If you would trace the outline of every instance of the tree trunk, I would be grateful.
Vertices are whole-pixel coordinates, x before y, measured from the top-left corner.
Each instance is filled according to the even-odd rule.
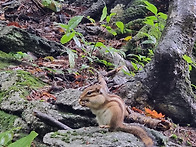
[[[159,44],[156,49],[155,53],[154,58],[150,64],[146,68],[146,72],[142,75],[140,79],[143,84],[144,92],[148,96],[148,100],[155,109],[165,114],[173,119],[173,121],[182,124],[191,124],[196,127],[196,100],[195,96],[192,91],[189,74],[188,65],[183,59],[182,56],[186,54],[186,55],[191,56],[193,46],[195,42],[196,38],[196,0],[171,0],[170,5],[168,19],[166,26]]]

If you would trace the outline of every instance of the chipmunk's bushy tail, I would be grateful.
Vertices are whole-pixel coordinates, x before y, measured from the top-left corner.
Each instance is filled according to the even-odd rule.
[[[142,140],[146,147],[153,147],[153,140],[148,136],[146,131],[140,127],[138,126],[128,126],[122,125],[121,127],[117,128],[118,131],[122,131],[125,132],[130,133],[136,136]]]

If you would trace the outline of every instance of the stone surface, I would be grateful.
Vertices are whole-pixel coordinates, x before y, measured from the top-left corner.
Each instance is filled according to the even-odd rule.
[[[54,41],[50,41],[46,39],[39,37],[33,34],[31,34],[22,29],[12,26],[6,26],[0,25],[0,42],[1,50],[8,53],[11,52],[15,52],[19,51],[24,52],[31,52],[38,56],[47,56],[52,54],[53,56],[58,55],[62,52],[64,51],[65,53],[66,49],[63,45]]]
[[[54,132],[46,134],[43,139],[44,143],[51,145],[49,146],[58,147],[68,147],[75,146],[80,147],[84,146],[95,147],[106,146],[125,147],[129,146],[130,147],[144,147],[143,143],[137,138],[134,135],[122,132],[109,132],[105,129],[101,129],[97,127],[89,127],[87,128],[83,128],[71,131],[61,130]]]

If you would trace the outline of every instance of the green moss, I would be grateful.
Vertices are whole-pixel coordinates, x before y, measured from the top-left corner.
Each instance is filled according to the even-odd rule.
[[[14,64],[17,63],[13,61],[15,60],[12,54],[8,54],[2,51],[0,51],[0,69],[2,69],[9,66],[10,64]]]
[[[19,118],[17,116],[6,113],[4,111],[0,111],[0,130],[1,132],[9,130],[14,127],[13,126],[13,125],[16,118]]]
[[[7,91],[1,91],[0,89],[0,104],[3,98],[4,99],[6,96]]]
[[[79,134],[75,131],[73,131],[71,135],[76,136]]]
[[[5,90],[1,90],[0,93],[0,103],[3,97],[4,100],[5,99],[10,96],[13,92],[20,92],[20,97],[23,98],[27,98],[25,97],[29,95],[29,94],[32,89],[36,89],[44,86],[47,85],[41,81],[37,78],[32,75],[28,72],[20,70],[16,70],[18,71],[7,71],[10,75],[9,74],[10,78],[13,74],[14,77],[16,75],[17,77],[15,82],[9,87]]]
[[[39,80],[39,79],[32,75],[28,72],[21,70],[17,70],[17,74],[18,80],[16,84],[19,86],[23,86],[22,87],[24,86],[32,88],[37,88],[42,87],[46,84],[44,83]]]
[[[67,143],[70,143],[70,138],[69,137],[65,137],[61,139],[63,141]]]
[[[130,7],[126,9],[122,18],[123,23],[124,22],[127,22],[127,20],[134,20],[136,18],[142,18],[146,16],[146,8],[141,5],[144,5],[143,1],[145,0],[134,0],[132,3],[131,7]]]
[[[133,34],[134,32],[133,37],[137,32],[138,31],[145,25],[144,23],[144,19],[142,18],[138,18],[140,19],[135,19],[131,21],[126,24],[126,28],[133,30],[132,31]]]
[[[55,132],[51,134],[50,137],[53,138],[58,138],[59,133],[57,132]]]

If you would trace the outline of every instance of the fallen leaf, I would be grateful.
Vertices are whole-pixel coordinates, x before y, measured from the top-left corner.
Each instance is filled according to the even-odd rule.
[[[141,110],[135,107],[132,107],[132,110],[141,114],[143,114],[145,113]]]
[[[19,24],[18,22],[11,22],[6,25],[8,26],[14,26],[20,28],[22,28]]]
[[[153,117],[151,118],[162,119],[166,116],[161,113],[157,113],[154,109],[153,111],[148,108],[145,107],[145,115],[148,116]]]

